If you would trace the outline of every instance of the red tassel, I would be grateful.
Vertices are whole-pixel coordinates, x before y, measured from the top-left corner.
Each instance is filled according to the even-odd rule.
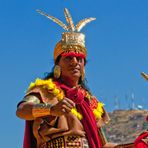
[[[75,57],[86,58],[86,55],[82,53],[70,52],[66,53],[64,53],[61,55],[66,57],[69,56]]]

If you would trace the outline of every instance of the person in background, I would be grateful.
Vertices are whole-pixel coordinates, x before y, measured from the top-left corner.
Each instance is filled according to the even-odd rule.
[[[136,139],[134,143],[135,147],[136,148],[148,148],[148,128],[147,131],[145,131],[139,135]],[[146,73],[142,72],[141,74],[145,79],[146,80],[148,81],[148,75]],[[148,123],[148,117],[147,115],[146,120]]]
[[[26,120],[26,123],[23,148],[73,148],[71,147],[80,148],[110,148],[117,147],[117,144],[112,143],[108,143],[104,135],[102,130],[102,126],[109,122],[109,117],[107,113],[104,108],[104,104],[99,101],[91,92],[87,87],[85,83],[85,67],[87,59],[87,50],[85,46],[85,35],[79,31],[86,25],[86,24],[96,19],[94,18],[89,18],[82,20],[75,26],[74,25],[69,11],[65,7],[64,11],[67,23],[67,26],[58,19],[43,12],[39,10],[37,10],[40,14],[44,15],[50,19],[57,23],[64,28],[67,32],[62,33],[62,39],[56,45],[54,51],[54,67],[52,72],[47,75],[44,79],[37,79],[31,83],[22,101],[17,105],[16,115],[20,118]]]

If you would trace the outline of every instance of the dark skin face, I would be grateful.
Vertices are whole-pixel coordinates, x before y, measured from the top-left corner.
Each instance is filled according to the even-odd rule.
[[[84,69],[85,63],[84,59],[80,57],[68,56],[61,56],[60,60],[58,64],[61,68],[62,74],[61,72],[61,77],[62,81],[65,81],[63,82],[71,87],[78,85],[79,80],[81,76],[82,70]]]

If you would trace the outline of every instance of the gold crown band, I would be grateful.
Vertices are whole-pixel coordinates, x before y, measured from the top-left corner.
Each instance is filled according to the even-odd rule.
[[[62,54],[71,52],[75,52],[77,54],[84,54],[84,57],[86,57],[87,53],[86,48],[79,45],[72,45],[68,44],[70,45],[67,44],[63,50],[62,46],[63,48],[61,41],[57,43],[54,50],[54,59],[56,62],[57,57]]]
[[[85,35],[81,33],[73,32],[64,32],[62,35],[62,47],[63,49],[67,48],[67,45],[79,45],[83,47],[85,47]]]

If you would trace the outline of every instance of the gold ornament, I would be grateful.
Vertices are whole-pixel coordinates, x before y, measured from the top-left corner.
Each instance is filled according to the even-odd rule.
[[[69,11],[65,7],[64,11],[65,17],[67,24],[67,25],[62,22],[62,21],[57,18],[50,15],[40,10],[37,10],[38,13],[45,16],[49,19],[56,23],[63,28],[66,32],[63,32],[62,34],[62,38],[60,42],[56,45],[54,53],[54,60],[62,53],[71,52],[75,52],[75,51],[82,54],[87,55],[87,51],[85,45],[85,35],[79,31],[81,31],[81,30],[84,26],[92,21],[96,20],[94,19],[97,19],[92,17],[83,19],[78,22],[75,26],[71,15]],[[74,49],[73,46],[77,46],[79,47],[78,49]],[[73,48],[68,48],[71,47]]]
[[[58,78],[57,79],[60,77],[61,73],[61,67],[59,65],[55,65],[54,70],[54,78]]]

